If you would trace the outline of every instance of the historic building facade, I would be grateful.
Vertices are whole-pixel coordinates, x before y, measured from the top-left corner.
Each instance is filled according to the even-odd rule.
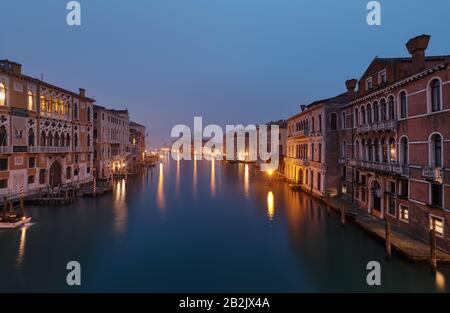
[[[425,53],[430,37],[425,34],[411,39],[406,46],[411,55],[411,58],[375,58],[358,81],[354,79],[346,82],[351,101],[341,110],[340,140],[341,194],[363,209],[379,218],[386,219],[421,238],[427,241],[430,228],[435,228],[438,246],[450,252],[450,125],[450,56],[438,56],[426,57]]]
[[[106,179],[110,178],[114,175],[123,175],[128,173],[130,165],[131,150],[130,137],[130,123],[128,109],[120,110],[108,109],[102,106],[94,105],[94,156],[95,174],[97,178]]]
[[[299,185],[305,190],[312,192],[317,195],[322,195],[326,192],[332,194],[337,194],[337,190],[339,185],[338,158],[338,118],[340,106],[344,105],[347,100],[347,94],[342,94],[335,97],[314,102],[307,106],[302,106],[301,112],[289,118],[287,124],[287,157],[284,158],[285,174],[287,180]]]
[[[87,182],[92,178],[91,174],[93,145],[92,138],[92,108],[94,100],[86,97],[84,89],[80,88],[79,93],[75,93],[22,74],[22,68],[20,64],[7,60],[1,60],[0,65],[0,197],[16,197],[22,188],[25,194],[35,192],[40,188],[48,186],[56,186],[69,183],[80,184]]]
[[[134,167],[145,159],[146,143],[146,130],[145,126],[144,126],[132,121],[131,120],[129,125],[130,131],[130,135],[131,157],[131,161]]]

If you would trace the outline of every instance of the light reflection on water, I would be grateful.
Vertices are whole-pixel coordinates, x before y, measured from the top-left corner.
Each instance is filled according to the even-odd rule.
[[[131,177],[127,182],[121,180],[114,182],[114,193],[94,198],[78,198],[72,206],[35,207],[27,210],[37,224],[31,228],[0,232],[0,276],[2,280],[0,290],[69,291],[56,268],[65,269],[67,260],[78,259],[83,261],[83,271],[89,275],[81,290],[86,291],[133,291],[188,292],[209,291],[213,292],[250,291],[258,292],[303,291],[373,291],[365,282],[367,261],[378,260],[382,266],[382,285],[376,291],[448,291],[449,267],[439,266],[436,275],[430,273],[429,266],[407,262],[395,255],[387,263],[384,253],[384,246],[350,223],[341,228],[338,215],[333,213],[327,216],[324,206],[304,193],[291,191],[285,183],[274,179],[269,184],[269,178],[249,164],[228,164],[219,160],[203,161],[171,161],[178,163],[170,166],[170,158],[165,158],[153,170],[149,170],[145,179]],[[180,196],[174,196],[178,184]],[[119,233],[122,240],[114,240]]]

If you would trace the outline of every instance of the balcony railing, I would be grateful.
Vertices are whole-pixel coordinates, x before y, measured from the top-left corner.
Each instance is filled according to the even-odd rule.
[[[374,131],[378,131],[395,130],[396,126],[396,121],[394,120],[390,120],[388,121],[381,121],[369,124],[367,124],[361,125],[357,127],[357,131],[361,133],[366,132]]]
[[[0,153],[12,153],[13,149],[13,147],[11,146],[0,146]]]
[[[29,146],[27,149],[28,152],[33,153],[37,153],[39,152],[39,148],[41,147],[38,146]]]
[[[309,131],[308,129],[304,129],[304,130],[295,131],[291,133],[289,137],[291,138],[300,137],[304,137],[309,135]]]
[[[302,166],[309,166],[309,160],[305,159],[295,158],[290,157],[286,157],[285,159],[295,164],[295,165]]]
[[[355,166],[381,172],[407,176],[409,175],[409,165],[405,164],[391,163],[380,162],[366,161],[358,160],[354,161],[354,160],[351,162],[347,162],[347,164],[351,164],[353,161],[354,163],[355,164],[350,166]]]
[[[422,175],[425,179],[433,181],[442,183],[443,179],[443,175],[444,175],[442,167],[423,167],[422,170]]]
[[[40,152],[43,153],[66,153],[70,152],[70,147],[49,147],[41,146],[39,149]]]

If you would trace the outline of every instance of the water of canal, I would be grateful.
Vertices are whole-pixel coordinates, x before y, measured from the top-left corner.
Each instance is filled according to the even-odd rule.
[[[275,180],[270,184],[267,176],[250,166],[242,164],[229,164],[219,161],[176,161],[165,158],[160,165],[127,181],[116,181],[114,193],[94,198],[78,198],[72,206],[27,207],[27,213],[33,217],[33,224],[18,230],[0,230],[0,291],[125,292],[342,292],[350,291],[375,292],[383,291],[432,292],[450,291],[450,267],[440,267],[437,275],[431,274],[428,265],[410,263],[395,255],[389,262],[385,260],[383,245],[352,224],[341,227],[338,216],[333,213],[328,217],[324,206],[304,193],[291,191],[285,183]],[[81,287],[69,287],[66,283],[66,264],[73,260],[81,263]],[[368,261],[378,261],[381,265],[381,286],[369,287],[366,282]]]

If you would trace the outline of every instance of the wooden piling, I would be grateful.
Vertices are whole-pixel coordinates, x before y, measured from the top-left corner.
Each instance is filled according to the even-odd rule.
[[[436,239],[435,230],[431,228],[430,233],[430,268],[433,273],[435,273],[437,269],[436,249]]]
[[[390,223],[386,218],[385,223],[385,234],[386,254],[386,258],[389,259],[391,258],[391,227]]]
[[[331,215],[330,214],[330,197],[328,193],[326,195],[326,200],[327,216]]]
[[[341,226],[343,227],[345,224],[345,207],[343,203],[342,203],[340,208],[341,218]]]

